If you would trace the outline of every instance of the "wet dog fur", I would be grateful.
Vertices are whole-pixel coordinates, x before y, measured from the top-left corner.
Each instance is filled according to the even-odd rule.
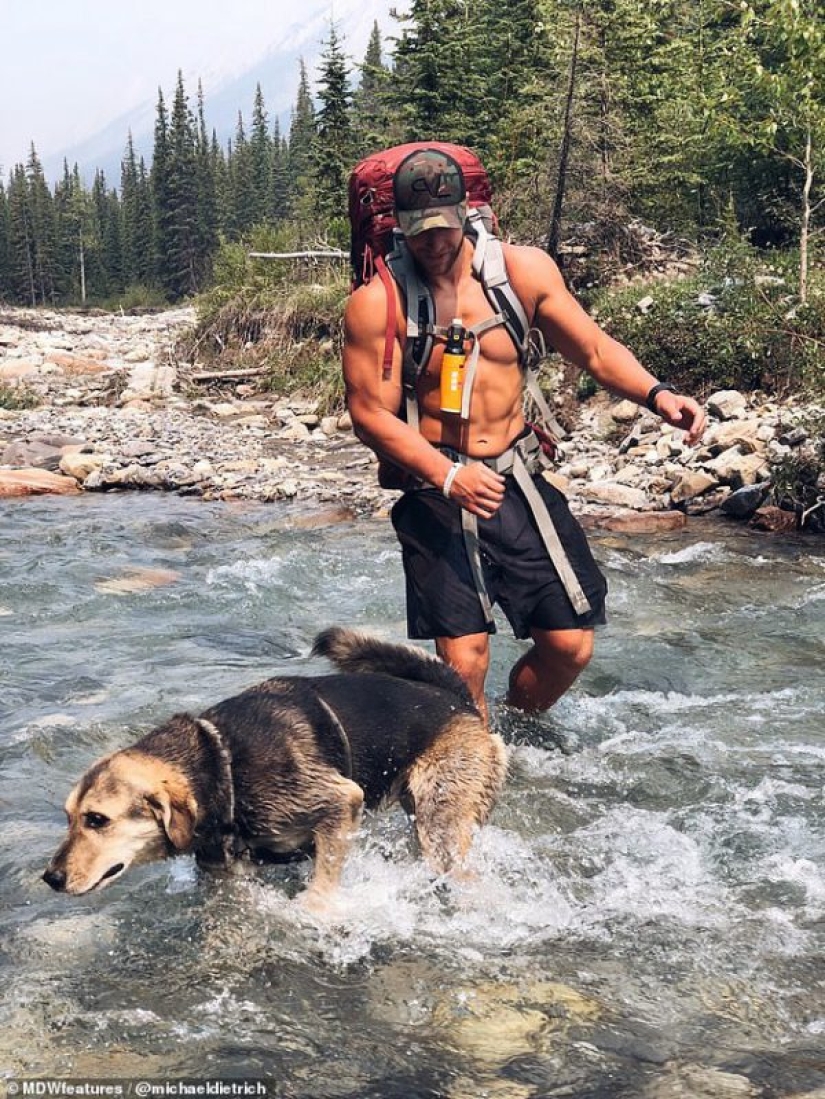
[[[328,676],[271,678],[194,716],[179,713],[131,746],[100,759],[80,780],[67,799],[68,834],[42,876],[54,890],[79,895],[107,886],[132,866],[180,853],[193,853],[200,864],[225,866],[242,857],[257,861],[314,851],[315,862],[307,896],[321,899],[334,889],[363,808],[396,798],[410,812],[424,857],[438,874],[461,867],[475,831],[489,816],[506,776],[505,749],[499,737],[489,732],[462,680],[449,667],[417,647],[389,643],[335,626],[317,636],[312,653],[327,657],[339,671]]]

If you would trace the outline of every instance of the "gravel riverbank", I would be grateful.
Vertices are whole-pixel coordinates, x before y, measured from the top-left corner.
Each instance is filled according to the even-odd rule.
[[[320,418],[310,403],[255,391],[249,379],[207,387],[195,377],[203,368],[177,362],[173,348],[182,331],[194,322],[194,311],[184,307],[146,316],[76,314],[0,308],[0,393],[33,395],[37,406],[24,409],[0,408],[0,497],[35,493],[156,489],[200,496],[209,500],[293,500],[354,515],[383,514],[397,496],[378,487],[373,456],[355,439],[347,416]],[[636,405],[601,394],[581,404],[578,425],[562,446],[552,478],[569,497],[573,509],[590,523],[634,530],[683,525],[688,515],[716,512],[747,519],[768,499],[772,464],[806,442],[799,403],[773,401],[728,391],[709,396],[710,426],[700,447],[685,448],[680,435]],[[769,509],[762,508],[766,526],[782,525]]]

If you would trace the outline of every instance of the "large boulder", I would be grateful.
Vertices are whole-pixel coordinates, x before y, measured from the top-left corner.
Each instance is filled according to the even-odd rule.
[[[28,468],[12,470],[0,470],[0,498],[35,495],[54,494],[66,495],[80,493],[80,489],[77,481],[73,478],[54,473],[41,469]]]

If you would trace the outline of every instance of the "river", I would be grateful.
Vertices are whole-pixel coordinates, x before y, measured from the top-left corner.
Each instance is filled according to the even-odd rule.
[[[175,710],[198,709],[264,677],[321,670],[308,654],[314,633],[333,622],[353,624],[397,641],[404,638],[403,581],[392,532],[377,520],[315,528],[304,511],[284,505],[219,505],[154,494],[0,502],[0,1078],[267,1080],[270,1095],[309,1099],[613,1097],[797,1096],[825,1090],[825,632],[825,556],[821,540],[767,540],[718,521],[657,537],[596,534],[592,541],[610,582],[610,622],[599,632],[595,659],[575,687],[543,721],[517,720],[500,704],[509,667],[522,649],[504,627],[494,642],[489,688],[493,718],[509,743],[510,775],[500,804],[472,850],[473,881],[457,886],[433,880],[413,849],[408,822],[398,808],[368,817],[349,860],[334,917],[318,921],[293,902],[308,870],[301,863],[239,877],[200,873],[188,857],[139,868],[100,893],[76,899],[52,893],[39,878],[64,829],[62,806],[70,787],[94,758],[129,743]]]

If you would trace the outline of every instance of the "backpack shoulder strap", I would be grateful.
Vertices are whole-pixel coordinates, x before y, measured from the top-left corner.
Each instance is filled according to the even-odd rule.
[[[420,277],[402,235],[396,232],[394,240],[395,248],[386,256],[387,267],[405,296],[407,320],[406,341],[402,367],[402,382],[406,404],[407,422],[417,428],[419,421],[416,385],[419,376],[429,360],[436,335],[446,335],[446,330],[435,325],[435,306],[430,288]]]
[[[555,418],[541,390],[538,380],[538,368],[547,353],[545,340],[540,330],[531,326],[528,317],[509,280],[501,241],[488,232],[481,210],[474,210],[469,213],[470,233],[475,239],[473,269],[481,284],[492,308],[500,314],[506,329],[516,348],[520,363],[525,372],[525,386],[550,432],[560,440],[568,435]]]
[[[474,238],[473,270],[482,285],[491,307],[502,314],[504,324],[517,350],[521,364],[525,367],[529,346],[530,324],[525,312],[510,283],[507,273],[501,241],[489,233],[485,225],[483,215],[480,210],[471,210],[468,216],[470,237]]]
[[[383,258],[379,256],[375,261],[374,267],[384,287],[387,303],[387,318],[382,365],[382,377],[386,382],[391,376],[397,316],[397,304],[395,290],[389,270]]]

